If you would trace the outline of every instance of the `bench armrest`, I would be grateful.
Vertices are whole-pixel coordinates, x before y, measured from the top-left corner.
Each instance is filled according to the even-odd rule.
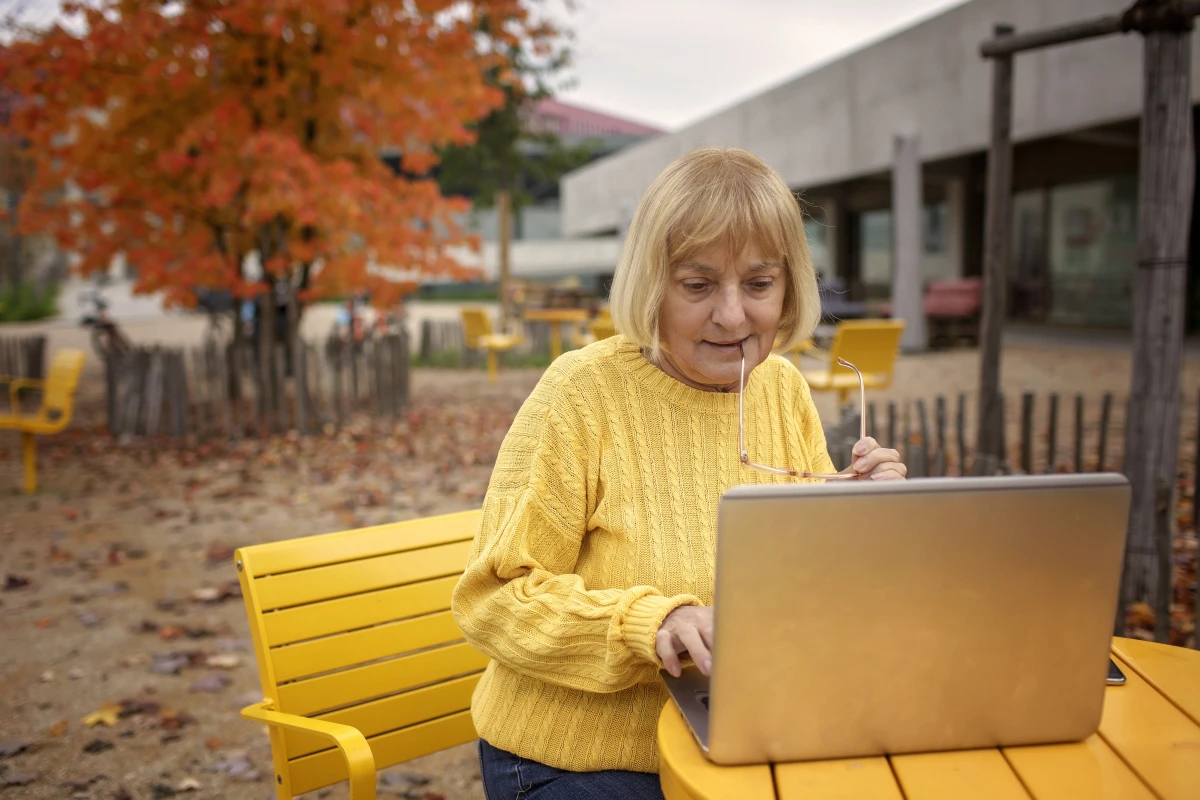
[[[350,788],[351,800],[376,800],[376,769],[372,751],[363,734],[356,727],[275,711],[270,708],[271,702],[265,701],[242,708],[241,715],[245,718],[281,728],[311,733],[330,740],[339,749],[347,764]]]
[[[18,399],[18,395],[21,388],[25,387],[44,390],[45,381],[22,377],[4,376],[0,374],[0,383],[9,383],[9,397],[11,410],[14,415],[19,411]]]

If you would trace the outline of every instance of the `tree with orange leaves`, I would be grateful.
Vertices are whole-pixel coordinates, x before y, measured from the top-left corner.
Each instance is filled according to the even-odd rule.
[[[36,168],[19,212],[22,231],[52,233],[63,248],[77,255],[82,274],[103,270],[120,254],[137,273],[136,292],[164,292],[170,303],[190,304],[201,289],[230,290],[234,297],[262,299],[265,354],[271,354],[276,295],[289,297],[289,310],[305,299],[367,290],[384,306],[412,287],[388,278],[389,269],[411,274],[465,275],[446,248],[473,242],[456,220],[466,203],[445,198],[428,174],[441,150],[473,142],[472,124],[504,104],[503,81],[519,79],[506,62],[517,49],[556,64],[562,49],[560,33],[533,0],[96,0],[64,3],[62,21],[47,29],[21,28],[9,19],[10,51],[0,67],[0,82],[23,98],[10,119],[11,132],[28,143]],[[389,169],[380,155],[391,148],[401,152],[400,170]],[[289,339],[296,335],[299,313],[289,313]]]

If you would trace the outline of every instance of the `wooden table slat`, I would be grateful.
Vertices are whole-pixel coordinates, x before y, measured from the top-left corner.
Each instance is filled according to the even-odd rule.
[[[1194,722],[1200,726],[1200,656],[1186,649],[1132,639],[1122,639],[1114,643],[1113,651],[1161,694],[1165,696]]]
[[[666,800],[687,800],[691,798],[704,798],[708,800],[775,800],[776,796],[771,767],[767,765],[725,767],[714,764],[706,759],[673,702],[668,702],[660,716],[659,733],[660,749],[660,776]]]
[[[892,767],[898,779],[906,800],[960,800],[965,797],[974,800],[1029,800],[1029,795],[1000,751],[996,749],[981,749],[896,756],[891,757]]]
[[[1162,800],[1195,800],[1200,794],[1200,727],[1141,677],[1128,662],[1118,656],[1118,664],[1127,675],[1126,685],[1107,688],[1099,734]]]
[[[1004,755],[1028,791],[1037,800],[1155,800],[1154,795],[1109,746],[1096,734],[1080,743],[1004,748]]]
[[[882,757],[871,758],[782,764],[775,765],[775,781],[779,800],[879,800],[904,800],[887,759]]]

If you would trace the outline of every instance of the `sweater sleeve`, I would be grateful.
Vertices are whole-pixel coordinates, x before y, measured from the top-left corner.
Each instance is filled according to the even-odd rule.
[[[680,605],[700,605],[702,601],[692,595],[666,596],[652,586],[617,587],[587,586],[574,571],[595,501],[595,470],[599,464],[594,425],[580,396],[570,387],[570,376],[552,368],[521,408],[500,449],[483,506],[481,522],[465,572],[453,592],[452,611],[467,640],[480,651],[512,669],[550,683],[592,692],[613,692],[655,679],[661,663],[655,652],[655,637],[663,618]]]

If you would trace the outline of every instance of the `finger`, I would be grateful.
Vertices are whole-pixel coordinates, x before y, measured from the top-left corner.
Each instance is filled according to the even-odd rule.
[[[854,447],[852,453],[852,463],[880,447],[878,443],[873,437],[864,437],[857,442]]]
[[[881,447],[871,451],[866,455],[857,460],[853,465],[854,469],[861,474],[869,473],[883,464],[899,462],[900,458],[899,453],[895,450]]]
[[[893,480],[904,479],[907,474],[907,467],[901,463],[895,464],[889,463],[882,466],[866,476],[873,480]]]
[[[698,629],[694,627],[689,627],[679,632],[679,638],[687,647],[692,659],[703,675],[709,675],[711,668],[711,656],[709,650],[705,645]]]
[[[656,651],[668,673],[677,678],[681,675],[682,669],[671,634],[660,630],[656,637]]]

